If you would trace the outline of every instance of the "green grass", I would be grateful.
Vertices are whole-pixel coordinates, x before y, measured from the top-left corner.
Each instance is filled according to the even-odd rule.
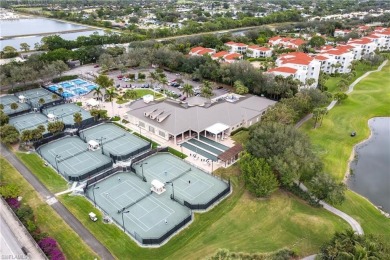
[[[356,75],[354,78],[349,81],[349,84],[353,83],[356,79],[363,75],[365,72],[376,69],[378,67],[372,67],[368,65],[361,62],[357,64],[355,69]],[[340,76],[330,77],[329,78],[326,82],[325,85],[328,89],[329,92],[334,93],[342,91],[337,86],[338,83],[342,78],[341,74]]]
[[[142,98],[144,96],[149,94],[154,95],[154,98],[157,99],[161,98],[164,96],[160,93],[158,93],[153,91],[149,89],[137,89],[133,90],[137,93],[137,97],[136,99]],[[132,100],[128,99],[124,99],[124,98],[121,100],[117,100],[116,103],[119,104],[123,104],[128,102]]]
[[[368,120],[373,117],[380,116],[390,116],[389,102],[390,100],[390,85],[388,84],[390,72],[390,62],[379,72],[374,72],[355,86],[354,90],[344,102],[335,106],[324,119],[323,125],[317,129],[313,129],[313,119],[307,122],[301,127],[310,137],[316,151],[323,160],[326,172],[330,174],[340,181],[344,178],[348,166],[348,162],[354,145],[368,138],[370,131],[368,125]],[[378,211],[369,201],[352,191],[346,193],[347,200],[339,208],[356,219],[362,226],[366,233],[370,233],[384,235],[390,241],[390,220],[381,215]],[[357,131],[357,137],[350,137],[350,131]]]
[[[317,252],[321,244],[328,240],[333,233],[349,227],[345,222],[325,210],[310,207],[304,202],[285,192],[276,192],[270,199],[264,200],[255,199],[247,193],[237,177],[238,167],[234,166],[228,169],[219,169],[219,173],[230,177],[234,186],[233,194],[207,213],[197,214],[193,223],[163,246],[159,248],[149,249],[142,248],[138,246],[116,226],[104,224],[100,221],[95,223],[90,221],[87,216],[90,211],[97,212],[91,203],[84,198],[79,196],[62,195],[60,199],[66,206],[118,259],[130,258],[137,259],[200,259],[213,253],[220,248],[226,248],[232,251],[249,252],[270,252],[285,247],[293,248],[301,255],[307,255]],[[103,217],[98,212],[99,220]]]
[[[67,189],[68,185],[67,181],[60,176],[54,169],[49,166],[44,167],[44,161],[37,154],[33,153],[27,154],[28,153],[17,152],[16,155],[26,166],[39,180],[42,183],[52,192],[55,193],[63,191]]]
[[[317,153],[318,153],[325,163],[325,170],[334,176],[339,182],[343,179],[347,169],[347,162],[351,154],[353,146],[368,137],[370,132],[367,121],[372,117],[381,116],[390,116],[389,104],[390,96],[390,84],[383,84],[389,80],[390,67],[389,62],[381,72],[375,72],[355,86],[354,91],[349,95],[348,99],[337,105],[325,116],[321,127],[313,130],[314,119],[309,120],[301,127],[310,137]],[[349,134],[353,131],[357,131],[357,136],[352,138]]]
[[[98,257],[84,242],[64,221],[46,202],[42,200],[32,186],[20,175],[18,171],[9,164],[9,162],[2,157],[0,157],[0,166],[3,177],[9,182],[18,184],[21,189],[22,203],[26,203],[33,209],[37,225],[41,230],[57,240],[67,259],[93,259]]]
[[[236,133],[232,136],[231,137],[234,141],[242,144],[245,145],[249,137],[249,131],[245,129],[246,130],[242,130]]]

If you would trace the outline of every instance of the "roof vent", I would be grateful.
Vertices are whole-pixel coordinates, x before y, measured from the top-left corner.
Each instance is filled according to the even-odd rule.
[[[157,117],[157,122],[162,122],[169,116],[171,115],[169,114],[163,114]]]
[[[156,119],[156,117],[165,112],[162,110],[163,111],[158,111],[157,109],[157,111],[152,113],[151,115],[150,113],[150,117],[152,120]]]
[[[147,117],[151,116],[149,115],[156,111],[158,110],[156,109],[155,109],[151,111],[144,112],[144,116]]]

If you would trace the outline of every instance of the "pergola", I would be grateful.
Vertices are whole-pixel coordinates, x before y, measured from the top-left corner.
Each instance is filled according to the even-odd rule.
[[[220,123],[216,123],[208,127],[203,131],[205,131],[205,135],[206,137],[206,132],[208,132],[215,135],[215,139],[217,142],[217,137],[220,133],[221,135],[221,139],[225,138],[224,137],[225,130],[229,129],[230,127],[227,125]]]

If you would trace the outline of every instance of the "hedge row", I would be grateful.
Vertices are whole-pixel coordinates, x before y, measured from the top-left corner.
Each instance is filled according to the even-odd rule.
[[[19,86],[8,90],[8,94],[13,94],[19,92],[28,90],[33,89],[39,88],[40,86],[40,84],[36,83],[32,83],[34,84],[23,85],[25,86]]]
[[[67,76],[63,76],[56,78],[55,77],[52,81],[52,83],[58,83],[64,81],[76,79],[79,77],[76,75],[65,75]]]

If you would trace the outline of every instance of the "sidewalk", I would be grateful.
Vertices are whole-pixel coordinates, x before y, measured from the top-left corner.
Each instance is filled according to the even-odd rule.
[[[5,200],[1,200],[0,205],[0,214],[5,223],[9,228],[12,232],[6,236],[7,241],[11,241],[11,236],[7,236],[13,234],[21,248],[13,248],[12,253],[13,251],[12,259],[27,259],[22,250],[21,247],[24,247],[28,253],[28,259],[48,259],[39,248],[38,250],[38,246],[26,229],[20,222],[16,217],[5,204]],[[1,257],[7,257],[9,256],[6,252],[1,249]],[[1,232],[3,236],[7,234],[6,233],[6,228],[2,228]],[[22,252],[22,254],[19,253]]]

